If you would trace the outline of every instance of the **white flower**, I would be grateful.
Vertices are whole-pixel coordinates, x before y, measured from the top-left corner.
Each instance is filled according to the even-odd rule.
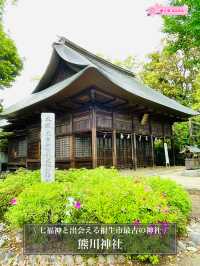
[[[70,216],[70,211],[68,209],[65,213],[66,216]]]
[[[67,197],[67,199],[71,204],[74,203],[75,199],[72,197]]]
[[[75,199],[72,197],[68,197],[67,200],[68,201],[66,205],[66,207],[72,207],[74,205]]]

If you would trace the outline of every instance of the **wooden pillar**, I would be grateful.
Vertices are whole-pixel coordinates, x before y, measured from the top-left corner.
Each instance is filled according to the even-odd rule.
[[[115,167],[117,167],[117,146],[116,135],[115,120],[115,113],[113,113],[112,118],[112,149],[113,165]]]
[[[134,158],[134,167],[136,171],[137,169],[137,145],[136,140],[137,142],[136,137],[136,133],[133,133],[133,144]]]
[[[152,161],[152,166],[154,167],[155,166],[155,162],[154,151],[154,140],[152,134],[151,136],[151,147]]]
[[[75,168],[75,136],[73,134],[73,116],[71,113],[70,118],[70,135],[71,133],[70,138],[70,166],[71,168]]]
[[[155,167],[155,161],[154,146],[154,141],[152,133],[152,119],[149,119],[149,126],[150,132],[151,136],[150,134],[151,144],[151,149],[152,163],[152,167]]]
[[[133,165],[135,169],[135,167],[134,164],[135,166],[134,159],[134,147],[133,138],[133,134],[131,134],[131,153],[132,163],[132,167]]]
[[[96,133],[96,111],[94,106],[93,106],[91,111],[92,113],[92,167],[95,168],[97,167],[97,148]]]

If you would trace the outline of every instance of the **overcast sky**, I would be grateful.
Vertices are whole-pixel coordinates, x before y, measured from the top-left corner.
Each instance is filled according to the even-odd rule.
[[[7,5],[4,17],[4,23],[6,30],[14,40],[16,44],[21,57],[24,58],[24,68],[21,74],[11,88],[7,89],[4,93],[4,105],[10,105],[31,93],[36,83],[33,81],[35,77],[41,77],[49,61],[52,50],[52,43],[57,40],[57,36],[62,35],[90,51],[94,53],[100,53],[113,59],[123,59],[130,55],[136,56],[140,61],[144,60],[145,55],[159,48],[161,39],[164,35],[161,33],[162,25],[162,20],[159,16],[151,17],[146,16],[145,10],[154,3],[167,4],[168,1],[142,0],[50,0],[18,0],[17,5]]]

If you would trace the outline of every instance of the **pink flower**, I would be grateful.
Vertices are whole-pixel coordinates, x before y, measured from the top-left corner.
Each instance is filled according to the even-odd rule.
[[[169,211],[169,209],[167,208],[165,208],[161,211],[164,213],[168,213]]]
[[[140,221],[138,220],[136,220],[132,222],[134,225],[139,225],[140,223]]]
[[[81,203],[78,201],[76,201],[74,205],[74,206],[76,209],[80,209],[81,207]]]
[[[10,204],[12,205],[16,205],[17,204],[17,200],[18,199],[15,198],[11,199]]]

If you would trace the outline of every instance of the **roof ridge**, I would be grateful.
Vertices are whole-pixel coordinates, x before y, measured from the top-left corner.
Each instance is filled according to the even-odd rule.
[[[132,77],[135,77],[135,74],[132,72],[126,69],[116,65],[110,62],[105,59],[101,58],[101,57],[94,54],[85,49],[66,38],[66,37],[61,36],[58,38],[60,38],[58,42],[55,42],[55,44],[63,44],[69,47],[79,51],[80,53],[80,51],[84,54],[86,54],[95,59],[115,69],[119,71],[125,72],[128,75]]]

